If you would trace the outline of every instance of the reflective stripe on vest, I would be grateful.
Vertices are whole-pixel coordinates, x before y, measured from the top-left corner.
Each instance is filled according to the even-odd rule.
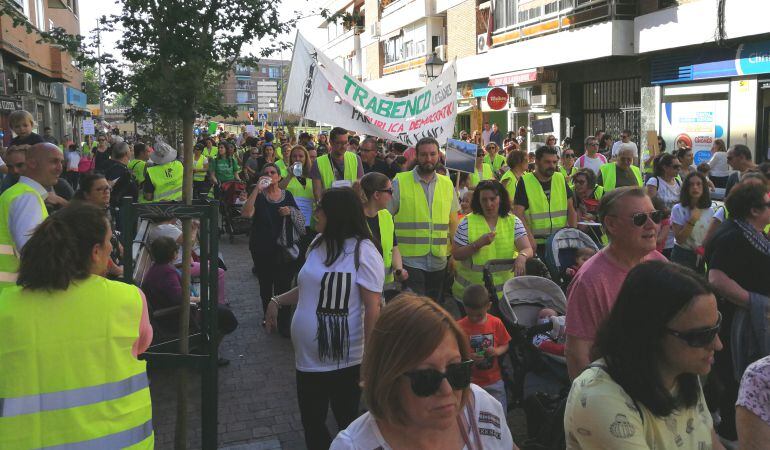
[[[181,162],[177,161],[173,161],[166,164],[153,166],[147,169],[148,176],[154,187],[153,202],[167,201],[177,201],[182,199],[183,166]]]
[[[459,261],[456,267],[457,271],[452,288],[453,295],[458,299],[462,299],[464,291],[468,286],[475,284],[484,285],[483,272],[484,266],[489,260],[516,258],[518,253],[515,243],[515,225],[516,217],[511,213],[504,217],[499,217],[495,228],[496,234],[492,243],[479,249],[472,257]],[[472,243],[491,230],[483,216],[473,213],[466,216],[468,227],[468,242]],[[512,266],[500,267],[491,268],[494,283],[498,299],[502,298],[504,284],[509,279],[513,277]]]
[[[482,163],[482,172],[480,177],[477,170],[470,175],[471,179],[471,187],[477,186],[480,181],[492,180],[495,179],[491,166],[486,163]]]
[[[194,158],[194,162],[193,166],[195,170],[205,170],[205,164],[208,159],[201,154],[196,161]],[[199,181],[197,182],[205,181],[206,172],[193,172],[193,181]]]
[[[18,182],[0,195],[0,291],[8,287],[15,285],[18,277],[18,270],[19,266],[18,251],[9,227],[11,205],[19,197],[23,195],[33,195],[37,198],[43,220],[48,217],[47,209],[42,198],[35,189],[23,182]]]
[[[335,170],[332,165],[329,154],[326,154],[317,158],[317,164],[324,189],[330,189],[334,181],[336,181]],[[356,154],[345,150],[344,157],[344,170],[343,179],[352,182],[350,183],[356,182],[358,170],[358,160]]]
[[[545,243],[548,236],[562,228],[566,227],[568,207],[567,202],[566,183],[564,177],[558,172],[554,173],[551,179],[550,200],[545,194],[539,181],[533,173],[529,172],[522,176],[529,204],[525,214],[531,230],[537,243]]]
[[[75,281],[65,290],[25,290],[18,286],[6,289],[0,294],[0,329],[4,329],[4,341],[0,351],[0,448],[47,448],[60,449],[153,448],[154,441],[152,430],[152,409],[145,362],[132,356],[131,350],[138,338],[143,306],[141,295],[137,287],[93,275],[83,280]]]
[[[430,254],[439,257],[445,257],[448,253],[447,249],[450,214],[454,188],[450,179],[443,175],[436,174],[432,206],[428,204],[423,186],[414,179],[415,175],[413,171],[396,174],[400,199],[399,208],[394,220],[394,227],[401,255],[407,257],[423,256]]]
[[[603,164],[600,168],[602,179],[602,184],[605,193],[616,188],[617,176],[617,167],[615,162]],[[630,167],[637,181],[638,186],[642,187],[643,182],[639,168],[632,165]]]
[[[385,271],[385,283],[392,283],[394,279],[392,268],[393,237],[394,233],[394,226],[393,217],[387,209],[378,211],[378,221],[380,232],[380,241],[383,254],[383,259]]]

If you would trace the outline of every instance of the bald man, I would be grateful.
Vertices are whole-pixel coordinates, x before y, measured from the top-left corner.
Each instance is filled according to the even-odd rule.
[[[26,243],[34,230],[48,215],[45,203],[46,198],[57,195],[48,192],[57,182],[62,170],[63,156],[58,147],[50,143],[39,143],[26,150],[26,161],[18,182],[0,195],[0,290],[15,285],[18,269],[18,254]]]
[[[643,180],[639,168],[633,165],[636,154],[636,150],[629,144],[622,144],[620,149],[617,153],[615,161],[601,166],[597,184],[603,186],[605,193],[619,187],[632,186],[643,186]]]

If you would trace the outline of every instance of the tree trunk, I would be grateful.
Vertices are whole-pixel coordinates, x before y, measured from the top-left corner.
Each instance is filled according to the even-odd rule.
[[[182,122],[184,170],[183,183],[183,202],[187,205],[192,205],[193,157],[193,135],[194,117],[185,117]],[[187,446],[187,368],[178,368],[177,415],[175,441],[175,449],[184,450]],[[191,219],[182,219],[183,231],[182,287],[182,297],[184,305],[189,305],[191,280],[192,245],[193,241]],[[179,337],[180,341],[179,352],[184,355],[189,354],[189,327],[190,307],[183,307],[180,314]]]

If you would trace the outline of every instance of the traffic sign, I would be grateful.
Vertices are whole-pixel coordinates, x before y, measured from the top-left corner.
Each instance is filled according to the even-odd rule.
[[[268,114],[266,113],[258,113],[258,118],[256,119],[260,122],[266,122],[268,118]]]

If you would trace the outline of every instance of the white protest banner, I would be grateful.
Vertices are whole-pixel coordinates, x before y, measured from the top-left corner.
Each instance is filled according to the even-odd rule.
[[[251,136],[255,136],[257,135],[257,131],[255,126],[252,124],[246,126],[246,130],[247,134]]]
[[[390,97],[374,92],[345,71],[306,40],[298,33],[294,48],[290,75],[283,110],[298,114],[305,118],[342,127],[364,135],[370,135],[398,141],[407,146],[414,146],[418,140],[424,137],[433,137],[443,144],[453,134],[456,115],[456,66],[454,62],[448,64],[443,73],[424,88],[402,98]]]
[[[456,170],[461,172],[470,173],[475,172],[475,164],[478,145],[454,139],[448,139],[446,145],[446,165],[447,169]]]
[[[82,121],[83,133],[86,135],[95,135],[95,128],[94,121],[91,119],[87,119]]]

